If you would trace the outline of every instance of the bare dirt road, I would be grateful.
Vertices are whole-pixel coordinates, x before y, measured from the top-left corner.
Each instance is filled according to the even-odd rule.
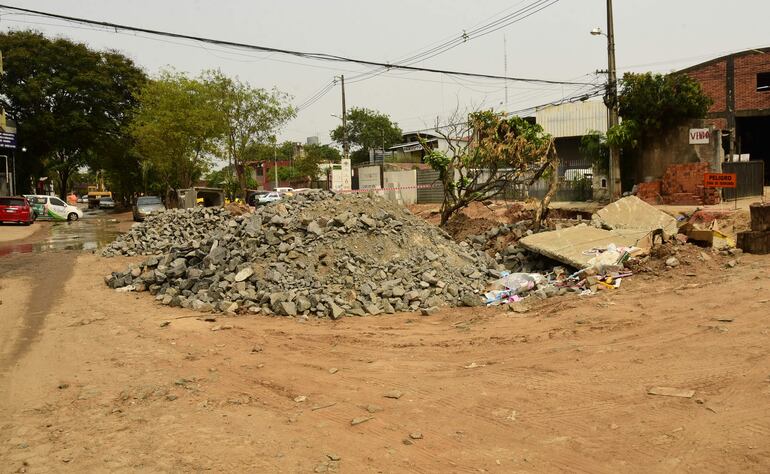
[[[80,251],[4,255],[0,265],[0,472],[574,472],[768,472],[770,465],[770,257],[743,256],[736,268],[726,269],[716,261],[634,276],[619,290],[584,298],[573,296],[550,299],[522,314],[493,309],[454,309],[427,316],[408,314],[329,321],[243,316],[204,321],[199,313],[156,305],[149,295],[118,293],[104,287],[102,275],[125,267],[128,259],[105,259]],[[692,399],[647,394],[655,385],[696,391]]]

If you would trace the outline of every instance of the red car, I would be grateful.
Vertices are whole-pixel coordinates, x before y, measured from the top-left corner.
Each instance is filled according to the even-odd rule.
[[[35,219],[35,215],[26,198],[22,197],[0,197],[0,222],[15,222],[29,225],[33,223]]]

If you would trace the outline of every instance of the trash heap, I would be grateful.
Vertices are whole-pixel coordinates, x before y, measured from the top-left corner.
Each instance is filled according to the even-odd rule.
[[[104,251],[105,255],[132,255],[159,254],[121,272],[104,277],[110,287],[124,291],[147,291],[163,304],[205,311],[266,313],[289,316],[310,315],[338,318],[344,315],[372,315],[422,309],[427,311],[437,306],[479,306],[489,278],[501,276],[493,259],[467,245],[457,244],[442,230],[415,216],[399,205],[376,197],[342,195],[325,192],[305,193],[259,208],[252,214],[234,216],[223,210],[201,209],[170,211],[148,219],[117,240]]]
[[[623,279],[634,274],[626,268],[626,264],[634,254],[638,254],[641,249],[634,247],[619,247],[611,244],[605,248],[596,248],[591,250],[594,256],[589,262],[589,266],[570,274],[564,266],[556,266],[550,271],[542,273],[513,273],[503,272],[502,277],[490,284],[488,290],[484,295],[486,305],[497,305],[518,302],[528,296],[534,296],[541,299],[573,293],[583,296],[591,295],[601,290],[619,288]]]

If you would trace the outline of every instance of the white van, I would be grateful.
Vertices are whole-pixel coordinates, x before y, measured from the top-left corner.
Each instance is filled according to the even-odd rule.
[[[83,213],[79,208],[70,205],[55,196],[39,195],[23,195],[29,202],[37,219],[47,219],[63,221],[75,221],[83,217]]]

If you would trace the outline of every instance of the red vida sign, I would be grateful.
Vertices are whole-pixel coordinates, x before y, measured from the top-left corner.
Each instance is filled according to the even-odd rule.
[[[707,128],[689,129],[689,144],[709,144],[711,140],[711,130]]]

